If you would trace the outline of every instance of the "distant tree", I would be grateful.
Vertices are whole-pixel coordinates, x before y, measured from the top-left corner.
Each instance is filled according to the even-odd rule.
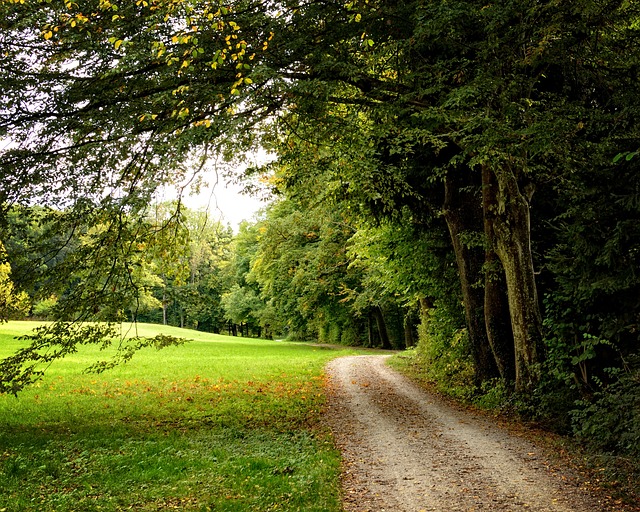
[[[233,326],[233,333],[236,334],[236,326],[241,326],[241,335],[243,335],[243,326],[246,326],[246,335],[249,336],[249,329],[252,328],[260,335],[259,321],[260,319],[259,315],[265,304],[260,299],[253,289],[235,284],[231,289],[222,295],[222,303],[225,313],[225,317]]]
[[[0,321],[5,321],[11,318],[18,318],[25,317],[28,313],[31,305],[30,304],[29,296],[23,291],[17,291],[11,279],[11,268],[10,263],[6,261],[7,254],[3,244],[0,241]]]

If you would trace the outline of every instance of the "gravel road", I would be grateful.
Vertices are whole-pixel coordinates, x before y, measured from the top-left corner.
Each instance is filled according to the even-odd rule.
[[[582,488],[580,482],[568,470],[551,466],[541,450],[528,441],[512,435],[488,419],[458,410],[420,388],[385,364],[385,356],[353,356],[336,359],[327,367],[330,390],[327,418],[344,458],[343,479],[344,505],[347,512],[497,511],[576,512],[596,512],[606,510],[604,506]]]

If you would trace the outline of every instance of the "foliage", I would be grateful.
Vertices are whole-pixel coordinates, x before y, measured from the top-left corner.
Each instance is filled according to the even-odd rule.
[[[35,303],[32,308],[33,318],[37,320],[54,320],[53,312],[54,308],[57,302],[57,297],[51,295],[51,297],[43,299]]]
[[[344,289],[353,278],[347,268],[348,264],[344,245],[349,233],[349,227],[343,224],[339,216],[320,208],[303,213],[292,200],[273,203],[267,210],[265,220],[259,223],[256,249],[248,278],[258,284],[263,298],[278,319],[275,324],[284,330],[283,334],[295,339],[317,338],[319,332],[329,327],[329,322],[341,327],[347,324],[352,317],[342,302]]]
[[[163,304],[163,322],[217,328],[223,320],[222,296],[227,292],[227,318],[251,320],[274,334],[399,346],[401,337],[388,334],[415,315],[417,304],[436,306],[431,323],[444,331],[423,333],[420,350],[444,377],[455,366],[466,379],[471,354],[476,385],[499,375],[545,414],[567,409],[573,398],[607,400],[597,393],[617,392],[617,377],[605,368],[623,368],[638,346],[638,161],[640,105],[637,86],[639,3],[620,0],[552,2],[510,0],[494,4],[472,0],[386,2],[266,2],[235,0],[229,3],[159,0],[146,2],[21,0],[0,3],[0,137],[7,141],[0,152],[2,229],[16,289],[29,292],[33,304],[56,297],[51,309],[56,318],[118,321],[144,309],[158,320],[152,297]],[[188,244],[180,201],[154,222],[149,208],[157,188],[169,183],[181,188],[214,152],[230,159],[258,142],[277,155],[261,172],[282,200],[240,238],[234,258],[213,256],[226,242],[209,238]],[[217,270],[230,260],[226,274]]]
[[[236,285],[222,296],[222,305],[225,310],[225,314],[228,320],[236,324],[246,323],[252,319],[255,323],[257,319],[252,316],[262,310],[262,303],[259,298],[251,288],[242,288]]]
[[[176,226],[172,229],[170,223],[176,209],[169,204],[156,205],[154,214],[150,221],[156,228],[156,233],[146,249],[148,259],[144,266],[157,282],[153,288],[154,300],[158,302],[163,314],[158,317],[158,310],[145,314],[138,308],[135,312],[140,320],[155,321],[160,323],[220,332],[224,322],[221,303],[224,286],[224,268],[230,255],[231,231],[212,220],[205,209],[194,211],[184,208],[180,209],[181,215]]]
[[[459,311],[457,315],[447,312],[446,304],[441,307],[436,307],[422,313],[422,322],[419,327],[419,345],[398,361],[396,365],[418,380],[427,382],[442,393],[464,400],[469,400],[475,393],[472,376],[473,368],[466,330],[460,326],[464,324]]]
[[[612,378],[612,383],[597,391],[591,400],[583,400],[577,403],[578,408],[571,412],[576,434],[580,439],[599,452],[614,453],[638,459],[640,455],[640,372],[637,359],[634,365],[624,370],[613,369],[609,371]]]
[[[16,292],[14,285],[11,279],[11,267],[9,263],[5,262],[6,258],[6,250],[0,241],[0,322],[8,319],[22,316],[26,316],[30,308],[30,303],[28,295],[24,292]]]
[[[136,219],[119,211],[115,219],[103,211],[98,216],[100,223],[76,216],[75,207],[64,211],[42,208],[15,207],[9,211],[8,257],[17,262],[16,282],[22,289],[23,302],[34,301],[32,313],[36,318],[55,320],[60,322],[32,334],[33,347],[4,361],[4,390],[14,392],[40,376],[42,369],[54,359],[73,353],[76,345],[88,343],[108,344],[117,335],[108,329],[101,333],[80,324],[89,320],[149,319],[162,310],[170,319],[177,308],[179,315],[176,323],[220,330],[223,321],[219,300],[222,293],[219,275],[227,255],[226,248],[230,241],[230,233],[206,218],[202,213],[185,210],[177,203],[150,206],[145,217]],[[135,343],[123,344],[119,355],[110,362],[98,365],[109,366],[131,358],[136,349],[144,347],[149,342],[141,340]],[[19,364],[26,368],[20,378]]]

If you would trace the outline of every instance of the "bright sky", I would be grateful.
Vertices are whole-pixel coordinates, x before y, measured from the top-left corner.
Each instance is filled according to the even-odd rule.
[[[244,170],[242,166],[235,170],[227,165],[221,163],[220,168],[216,169],[216,164],[212,163],[210,168],[203,169],[198,175],[202,182],[198,194],[190,193],[187,188],[181,200],[185,206],[192,210],[198,210],[207,209],[213,220],[221,222],[225,225],[230,224],[235,233],[239,225],[243,220],[251,221],[256,213],[268,204],[261,198],[243,193],[243,185],[234,183],[228,183],[223,174],[239,174]],[[270,159],[262,150],[251,156],[258,164]],[[175,198],[175,192],[167,191],[159,197],[160,201]]]
[[[266,203],[257,198],[242,193],[242,187],[231,183],[227,185],[222,179],[213,189],[209,188],[203,189],[197,196],[189,196],[183,197],[183,204],[190,209],[194,210],[203,209],[207,209],[214,220],[220,221],[224,224],[230,224],[235,233],[237,232],[239,224],[244,220],[251,221],[254,215],[262,208],[266,206]]]

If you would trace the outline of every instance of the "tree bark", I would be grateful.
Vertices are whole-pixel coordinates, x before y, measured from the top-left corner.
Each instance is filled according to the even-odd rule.
[[[373,313],[369,312],[367,320],[368,342],[367,347],[373,347],[374,345],[374,334],[373,325],[372,314]]]
[[[372,313],[375,319],[379,337],[383,349],[391,349],[392,347],[390,341],[386,324],[382,310],[379,306],[373,306]]]
[[[473,190],[472,171],[466,169],[464,173],[450,171],[445,181],[444,216],[448,227],[456,259],[462,291],[466,323],[474,361],[476,386],[500,375],[487,335],[484,311],[483,267],[485,255],[485,248],[477,243],[473,245],[463,240],[465,235],[477,238],[483,234],[482,202]]]
[[[163,286],[162,301],[163,324],[163,325],[167,325],[167,303],[166,290],[166,286]]]
[[[496,170],[483,169],[483,188],[485,195],[485,225],[488,238],[504,269],[511,325],[513,333],[515,361],[515,391],[528,392],[540,381],[540,363],[542,359],[542,321],[537,294],[530,239],[530,222],[529,201],[522,192],[513,171],[506,167]]]
[[[504,271],[498,257],[492,249],[487,249],[485,260],[484,314],[488,341],[493,353],[501,378],[506,382],[513,384],[515,380],[515,360],[513,335],[510,318]]]
[[[411,310],[406,310],[403,319],[404,337],[405,347],[407,348],[414,347],[416,343],[416,340],[414,332],[415,330],[415,313]]]

